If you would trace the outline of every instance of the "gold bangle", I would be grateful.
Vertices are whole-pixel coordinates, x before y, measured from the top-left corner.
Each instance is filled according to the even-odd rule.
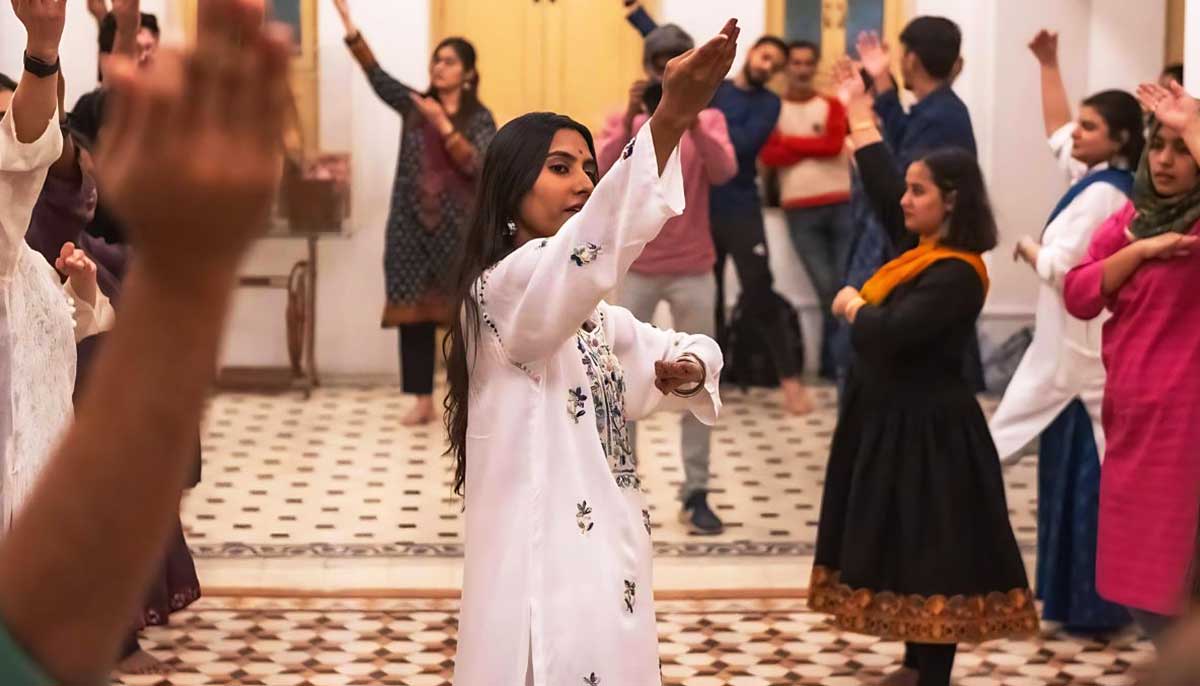
[[[702,379],[696,383],[694,387],[687,389],[676,389],[672,394],[682,398],[691,398],[699,395],[702,390],[704,390],[707,377],[707,367],[703,360],[693,353],[685,353],[678,358],[680,360],[687,358],[693,361],[700,367]]]
[[[872,130],[877,128],[874,122],[861,122],[856,124],[852,123],[850,129],[852,133],[856,133],[861,131]]]

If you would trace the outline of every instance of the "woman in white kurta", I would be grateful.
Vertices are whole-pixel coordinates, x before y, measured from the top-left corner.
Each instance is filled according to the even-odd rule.
[[[732,21],[721,36],[669,66],[661,107],[595,189],[596,166],[590,132],[568,118],[546,113],[526,115],[503,127],[488,150],[481,177],[477,215],[465,240],[462,319],[452,332],[447,421],[462,488],[465,478],[466,560],[455,686],[658,686],[661,682],[653,601],[651,524],[625,424],[659,409],[689,410],[705,424],[715,423],[720,407],[718,385],[723,356],[711,338],[660,330],[603,301],[667,220],[681,213],[685,203],[678,139],[711,98],[733,59],[737,31]]]
[[[12,112],[0,119],[0,518],[0,532],[5,531],[33,486],[58,437],[71,418],[77,341],[111,327],[113,316],[111,305],[95,284],[95,267],[80,254],[71,255],[70,278],[65,284],[43,256],[32,250],[24,240],[31,216],[50,167],[62,153],[63,137],[56,118],[49,121],[43,135],[32,143],[21,143],[17,136]],[[75,290],[88,295],[84,298],[76,297]]]
[[[1030,264],[1040,278],[1034,336],[990,424],[1000,459],[1010,463],[1017,461],[1028,443],[1039,436],[1039,543],[1037,588],[1045,618],[1079,631],[1103,631],[1120,627],[1129,620],[1123,610],[1100,599],[1095,592],[1095,556],[1100,463],[1105,447],[1101,418],[1105,372],[1100,353],[1103,320],[1082,321],[1068,314],[1061,294],[1066,274],[1083,260],[1096,230],[1128,202],[1134,179],[1129,170],[1140,157],[1144,143],[1141,109],[1133,96],[1120,90],[1100,92],[1083,101],[1076,121],[1070,121],[1070,109],[1057,63],[1057,35],[1042,31],[1030,46],[1041,64],[1045,123],[1051,149],[1073,185],[1053,210],[1039,240],[1025,238],[1017,245],[1016,256]]]

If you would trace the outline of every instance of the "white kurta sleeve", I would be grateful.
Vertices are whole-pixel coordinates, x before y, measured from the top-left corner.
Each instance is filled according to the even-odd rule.
[[[1049,137],[1048,142],[1050,148],[1056,159],[1061,170],[1068,175],[1072,183],[1083,177],[1088,171],[1087,165],[1073,157],[1073,136],[1077,123],[1073,121],[1062,126]]]
[[[1066,274],[1081,262],[1086,254],[1095,231],[1110,217],[1128,203],[1128,198],[1113,185],[1100,182],[1089,185],[1055,220],[1051,231],[1047,231],[1044,243],[1039,252],[1036,267],[1039,277],[1061,291]]]
[[[112,329],[115,323],[115,312],[108,297],[97,287],[95,302],[89,302],[78,297],[71,285],[70,279],[63,284],[63,291],[74,309],[75,335],[76,344],[86,338]]]
[[[621,159],[603,178],[580,213],[570,219],[554,237],[531,241],[504,259],[478,282],[475,293],[488,327],[497,336],[506,355],[513,363],[526,364],[547,358],[571,338],[607,294],[613,290],[646,245],[657,236],[666,221],[682,213],[685,203],[679,149],[674,150],[660,177],[651,128],[647,124],[625,150]]]
[[[50,166],[61,156],[63,143],[62,133],[57,123],[57,114],[48,122],[46,130],[36,142],[25,144],[17,140],[13,118],[10,111],[0,122],[0,277],[8,277],[15,268],[30,222],[33,209],[39,197]]]
[[[650,324],[639,321],[625,308],[603,304],[604,318],[614,353],[620,361],[625,380],[625,408],[627,420],[637,421],[659,410],[689,411],[704,424],[711,426],[716,423],[721,409],[719,387],[723,356],[718,344],[709,337],[659,329]],[[676,360],[685,354],[691,354],[703,362],[706,372],[702,391],[692,397],[686,398],[661,393],[655,385],[654,362]]]

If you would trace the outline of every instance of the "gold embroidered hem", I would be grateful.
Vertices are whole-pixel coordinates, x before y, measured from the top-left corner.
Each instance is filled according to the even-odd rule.
[[[878,636],[886,640],[934,644],[979,643],[995,639],[1026,638],[1037,634],[1039,627],[1038,611],[1031,591],[1027,588],[979,595],[955,597],[907,595],[852,588],[840,581],[840,571],[814,566],[809,590],[808,605],[813,611],[833,615],[837,627],[850,632]]]

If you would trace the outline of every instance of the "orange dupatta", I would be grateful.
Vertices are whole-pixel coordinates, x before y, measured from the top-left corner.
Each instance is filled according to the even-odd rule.
[[[947,259],[959,259],[965,261],[975,269],[983,284],[985,297],[990,286],[987,268],[979,254],[940,246],[936,238],[932,239],[922,239],[920,244],[884,265],[865,283],[859,295],[870,305],[878,305],[885,301],[890,294],[896,287],[917,277],[925,270],[937,262]]]

